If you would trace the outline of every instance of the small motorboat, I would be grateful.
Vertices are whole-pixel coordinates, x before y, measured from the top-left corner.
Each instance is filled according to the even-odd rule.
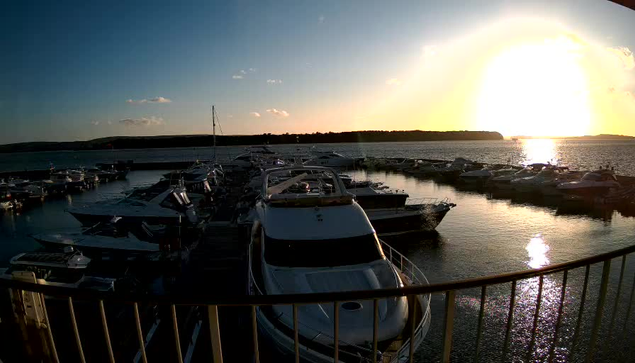
[[[589,197],[602,196],[621,187],[613,170],[605,169],[599,169],[599,170],[588,172],[583,175],[581,179],[576,181],[564,182],[558,185],[557,189],[563,193],[585,197]]]
[[[459,180],[462,182],[468,184],[483,184],[487,182],[494,175],[491,170],[485,169],[478,170],[474,170],[465,172],[459,175]]]
[[[92,226],[100,222],[108,222],[115,217],[121,217],[130,223],[140,223],[145,221],[149,224],[177,225],[182,224],[195,224],[199,221],[194,207],[185,190],[178,186],[167,186],[162,181],[151,187],[136,189],[125,198],[118,201],[94,204],[69,208],[68,212],[85,226]]]
[[[35,283],[70,288],[86,288],[101,291],[113,291],[115,287],[115,283],[116,279],[100,277],[90,276],[86,274],[91,259],[85,256],[80,252],[72,248],[67,248],[65,252],[51,252],[41,251],[22,253],[15,256],[9,261],[10,267],[6,269],[0,274],[0,278],[7,279],[25,279],[30,275],[35,277]]]
[[[529,193],[539,191],[545,183],[548,183],[555,180],[559,177],[561,173],[559,169],[552,167],[546,167],[535,175],[516,179],[512,180],[510,184],[513,190],[517,192],[522,192]]]
[[[99,253],[106,252],[133,254],[144,254],[158,252],[160,251],[160,244],[151,242],[157,242],[152,232],[147,225],[143,223],[137,226],[130,226],[122,222],[116,223],[122,218],[116,218],[114,223],[100,223],[86,230],[77,232],[57,232],[37,234],[30,236],[45,247],[52,248],[64,248],[70,246],[80,250],[88,254],[95,252]]]
[[[304,162],[304,165],[311,166],[317,166],[336,167],[340,168],[351,167],[355,165],[357,160],[353,158],[348,157],[336,152],[332,151],[313,151],[312,153],[313,157],[310,159]]]

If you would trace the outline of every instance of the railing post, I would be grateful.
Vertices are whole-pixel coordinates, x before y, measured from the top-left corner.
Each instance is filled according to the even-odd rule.
[[[442,359],[441,361],[445,363],[450,362],[450,357],[452,346],[452,341],[453,327],[455,308],[455,290],[451,290],[446,292],[445,311],[445,317],[443,337],[443,344]]]
[[[414,363],[415,340],[416,322],[416,314],[418,303],[418,295],[411,295],[412,307],[412,311],[408,313],[411,317],[410,335],[409,358],[408,362]]]
[[[334,318],[334,338],[333,336],[334,341],[333,345],[334,351],[334,362],[337,363],[339,360],[339,302],[335,300],[334,305],[334,310],[333,314]]]
[[[378,319],[379,321],[378,312],[379,299],[374,299],[373,302],[373,334],[372,355],[373,355],[372,360],[373,363],[377,363],[377,356],[378,346],[377,348],[378,340]]]
[[[177,360],[179,363],[183,363],[183,360],[181,348],[180,338],[178,326],[178,322],[175,305],[171,303],[170,307],[172,318],[173,327],[175,343],[176,348]]]
[[[540,275],[539,280],[539,288],[536,303],[536,310],[535,310],[530,343],[529,348],[527,351],[527,362],[531,361],[532,352],[536,337],[537,330],[538,326],[540,309],[541,305],[542,294],[544,279],[544,275]]]
[[[297,305],[293,303],[293,322],[294,340],[295,362],[298,363],[300,362],[299,339],[299,327],[298,316]]]
[[[481,301],[480,305],[478,323],[477,330],[477,334],[475,352],[475,357],[473,361],[478,362],[480,347],[483,326],[484,308],[485,310],[486,293],[487,285],[483,285],[481,293]]]
[[[565,270],[564,272],[559,306],[557,315],[557,319],[554,333],[553,342],[550,348],[549,353],[549,362],[553,361],[555,349],[557,345],[558,341],[558,334],[561,323],[565,297],[567,284],[568,274],[568,270]]]
[[[144,339],[140,321],[140,317],[138,308],[138,304],[136,301],[133,305],[134,315],[137,333],[140,349],[142,362],[147,363],[147,358],[145,348],[145,341]]]
[[[577,345],[577,341],[579,337],[579,331],[584,311],[586,295],[588,288],[588,283],[590,271],[590,265],[587,265],[585,269],[585,276],[583,285],[583,289],[581,295],[581,299],[580,306],[576,323],[576,326],[574,331],[574,335],[572,341],[572,345],[569,354],[570,357],[574,352]]]
[[[507,325],[504,343],[502,355],[504,361],[509,346],[509,342],[511,334],[511,330],[513,323],[514,312],[515,302],[516,289],[517,281],[513,281],[511,288],[510,303],[509,308]]]
[[[84,354],[80,336],[74,310],[72,297],[68,296],[68,301],[69,313],[74,334],[78,350],[79,357],[81,362],[84,363],[86,362]]]
[[[252,332],[253,346],[255,358],[255,363],[259,363],[260,362],[259,355],[259,351],[257,325],[257,315],[256,306],[252,304],[251,308],[252,328]]]
[[[104,339],[105,337],[108,353],[108,355],[110,363],[115,363],[114,355],[110,338],[108,326],[104,307],[103,300],[99,300],[100,316],[101,314],[102,325],[104,332]]]
[[[221,343],[219,322],[218,311],[218,305],[208,305],[208,316],[213,357],[213,363],[223,363],[222,347]]]
[[[588,363],[592,361],[595,353],[595,349],[597,337],[598,336],[602,318],[604,305],[608,286],[608,282],[610,273],[611,260],[606,260],[603,265],[602,280],[600,289],[600,293],[598,299],[597,308],[590,340],[590,344],[587,352],[586,361]]]

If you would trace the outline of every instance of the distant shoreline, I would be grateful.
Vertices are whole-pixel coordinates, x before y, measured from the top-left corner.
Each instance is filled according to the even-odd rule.
[[[516,139],[520,140],[525,139],[547,139],[570,140],[598,140],[596,141],[605,140],[635,140],[635,136],[621,135],[603,134],[598,135],[594,135],[574,136],[555,136],[551,137],[547,136],[533,137],[535,136],[516,136],[508,137],[504,138],[512,140]]]
[[[231,135],[216,135],[216,144],[220,146],[258,145],[267,144],[307,144],[340,143],[383,142],[442,141],[448,141],[505,140],[499,132],[485,131],[425,131],[413,130],[411,131],[357,131],[333,133],[291,134]],[[75,151],[121,149],[175,148],[184,147],[209,147],[213,145],[213,135],[165,135],[163,136],[121,136],[101,138],[85,141],[61,142],[29,142],[0,145],[0,153],[55,151]]]

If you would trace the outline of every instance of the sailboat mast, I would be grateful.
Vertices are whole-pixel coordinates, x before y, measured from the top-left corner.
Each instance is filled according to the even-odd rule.
[[[217,159],[216,150],[216,133],[215,128],[216,130],[215,113],[215,107],[213,104],[212,108],[212,112],[213,130],[213,159],[215,164]]]

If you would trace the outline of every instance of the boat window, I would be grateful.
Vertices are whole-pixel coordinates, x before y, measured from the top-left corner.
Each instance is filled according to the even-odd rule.
[[[265,235],[265,251],[264,258],[267,263],[275,266],[288,267],[327,267],[353,265],[372,262],[382,258],[378,240],[375,233],[357,237],[322,240],[291,240],[275,239]]]
[[[593,181],[601,181],[602,178],[600,174],[594,173],[588,173],[584,175],[582,179],[584,180]]]

